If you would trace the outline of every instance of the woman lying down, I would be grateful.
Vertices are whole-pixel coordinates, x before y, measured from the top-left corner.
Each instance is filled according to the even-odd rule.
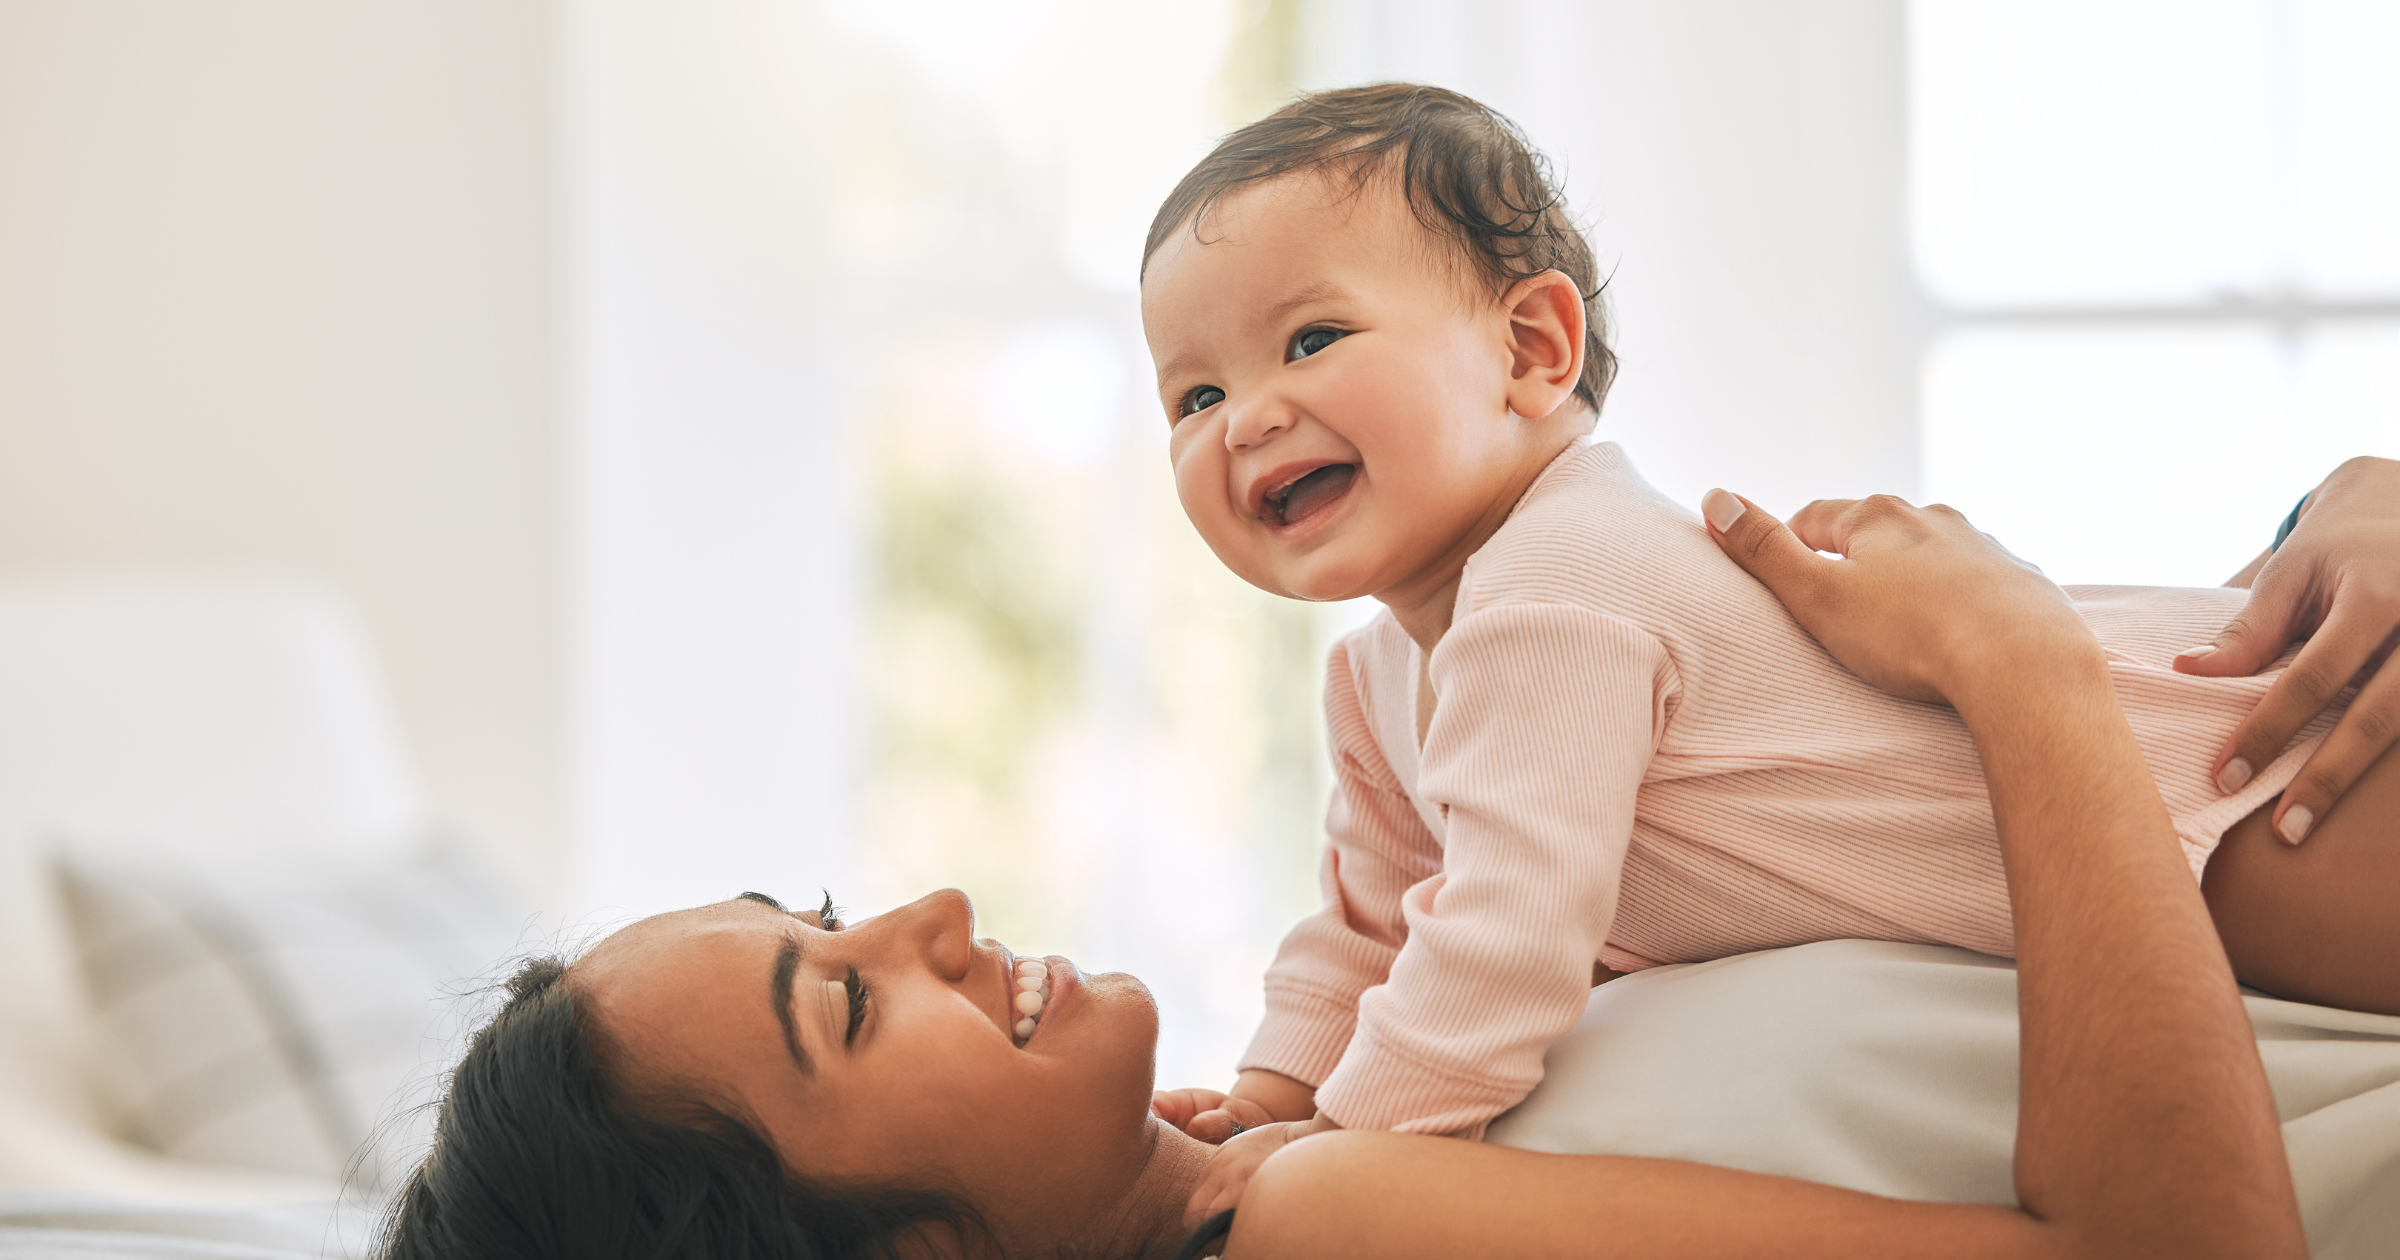
[[[851,926],[756,895],[636,922],[574,961],[529,964],[454,1073],[431,1154],[396,1204],[384,1253],[393,1260],[511,1257],[1123,1256],[1329,1257],[1588,1256],[2302,1257],[2307,1249],[2274,1101],[2226,955],[2085,623],[2059,591],[1949,513],[1883,501],[1815,507],[1847,559],[1824,559],[1755,508],[1719,538],[1848,667],[1890,693],[1952,704],[1975,736],[1999,824],[2016,935],[2021,1076],[2012,1206],[1909,1201],[1681,1160],[1540,1152],[1485,1142],[1371,1131],[1332,1131],[1291,1141],[1257,1168],[1232,1211],[1198,1219],[1196,1195],[1214,1149],[1152,1111],[1155,1008],[1141,983],[975,938],[966,898],[947,891]]]

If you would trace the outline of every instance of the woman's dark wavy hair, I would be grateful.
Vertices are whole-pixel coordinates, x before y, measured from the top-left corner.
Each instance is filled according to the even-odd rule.
[[[786,1172],[771,1145],[743,1121],[699,1102],[679,1123],[636,1115],[604,1072],[594,1032],[578,1008],[562,959],[527,962],[508,983],[505,1004],[473,1038],[441,1102],[433,1150],[399,1195],[384,1228],[382,1260],[809,1260],[857,1257],[896,1258],[899,1239],[936,1228],[960,1238],[991,1237],[972,1207],[935,1191],[817,1187]]]
[[[1454,245],[1495,298],[1519,281],[1555,268],[1570,278],[1583,296],[1587,320],[1583,366],[1575,393],[1596,415],[1616,373],[1617,358],[1608,345],[1604,288],[1590,247],[1573,221],[1547,161],[1508,118],[1459,93],[1422,84],[1386,83],[1304,95],[1226,138],[1176,185],[1153,220],[1144,249],[1143,266],[1178,227],[1198,224],[1216,204],[1231,192],[1300,171],[1338,173],[1349,180],[1351,196],[1363,191],[1398,158],[1401,190],[1419,224]]]

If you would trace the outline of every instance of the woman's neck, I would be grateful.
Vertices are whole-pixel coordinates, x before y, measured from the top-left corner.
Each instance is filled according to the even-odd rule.
[[[1094,1219],[1089,1237],[1078,1240],[1095,1254],[1170,1255],[1191,1232],[1183,1223],[1184,1212],[1216,1147],[1193,1138],[1154,1116],[1150,1120],[1152,1140],[1150,1150],[1112,1219]]]

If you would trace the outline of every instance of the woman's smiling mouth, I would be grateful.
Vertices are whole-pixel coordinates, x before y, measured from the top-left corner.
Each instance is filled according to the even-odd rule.
[[[1037,1029],[1051,995],[1050,967],[1044,960],[1032,958],[1019,958],[1012,969],[1010,995],[1011,1011],[1015,1018],[1012,1030],[1013,1040],[1021,1050]]]

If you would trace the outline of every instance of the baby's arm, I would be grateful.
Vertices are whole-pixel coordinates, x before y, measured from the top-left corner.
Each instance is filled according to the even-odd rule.
[[[1314,1116],[1314,1087],[1337,1062],[1351,1035],[1361,994],[1385,978],[1406,931],[1399,903],[1408,888],[1440,870],[1441,851],[1386,763],[1370,731],[1347,643],[1336,646],[1328,665],[1326,705],[1337,779],[1327,819],[1327,843],[1319,876],[1325,904],[1288,933],[1265,980],[1266,1016],[1239,1064],[1241,1074],[1229,1094],[1201,1088],[1159,1091],[1153,1108],[1161,1117],[1201,1139],[1220,1143],[1241,1127]]]
[[[1355,1031],[1326,1084],[1312,1093],[1314,1115],[1232,1131],[1249,1104],[1237,1099],[1209,1115],[1222,1143],[1186,1206],[1187,1225],[1234,1204],[1264,1160],[1298,1137],[1343,1126],[1479,1136],[1486,1122],[1530,1092],[1549,1044],[1580,1016],[1615,907],[1617,882],[1632,829],[1633,805],[1675,675],[1658,640],[1621,622],[1558,604],[1495,609],[1463,620],[1448,634],[1432,662],[1439,700],[1425,744],[1420,792],[1445,810],[1448,836],[1441,870],[1410,886],[1398,900],[1405,933],[1386,981],[1363,994]],[[1329,912],[1340,904],[1339,844],[1328,859]]]
[[[1564,604],[1516,603],[1475,611],[1452,627],[1430,662],[1439,701],[1425,742],[1420,793],[1448,816],[1443,874],[1410,888],[1402,902],[1407,934],[1387,982],[1364,994],[1350,1047],[1316,1093],[1321,1112],[1344,1127],[1474,1135],[1539,1082],[1543,1053],[1583,1012],[1597,958],[1613,920],[1637,792],[1653,754],[1667,699],[1678,687],[1673,666],[1657,638],[1620,620]]]

